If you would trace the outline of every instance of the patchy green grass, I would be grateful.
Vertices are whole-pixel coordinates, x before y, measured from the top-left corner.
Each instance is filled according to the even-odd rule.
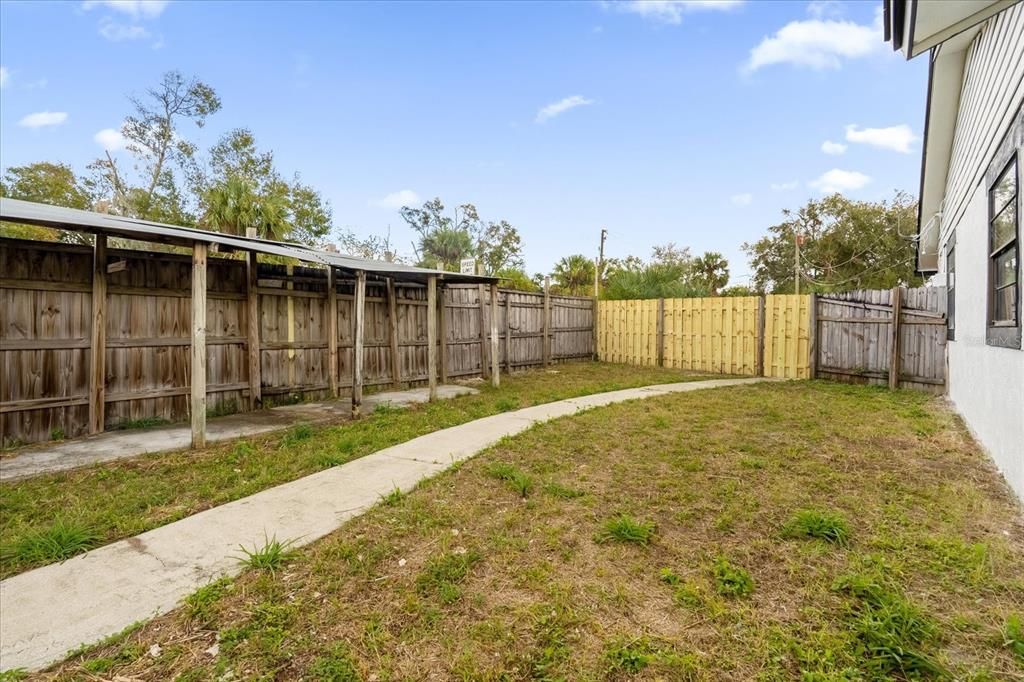
[[[650,542],[654,535],[656,525],[652,522],[637,520],[626,514],[619,514],[605,522],[601,530],[596,537],[597,542],[608,542],[613,541],[646,545]]]
[[[233,442],[211,444],[206,449],[144,456],[0,485],[0,578],[71,556],[24,551],[61,518],[72,519],[95,534],[88,543],[79,544],[73,553],[140,533],[207,509],[354,459],[423,434],[504,411],[582,395],[643,385],[708,378],[680,371],[598,363],[559,364],[555,369],[504,376],[499,390],[480,383],[480,394],[401,409],[380,407],[362,420],[335,425],[298,424],[289,430]],[[144,428],[165,423],[150,419],[121,423],[118,428]]]
[[[321,679],[604,680],[608,679],[814,681],[909,679],[1015,680],[1024,675],[1019,649],[1024,588],[1024,534],[1019,505],[958,421],[939,402],[915,393],[813,382],[789,382],[680,394],[615,405],[539,425],[420,485],[395,505],[381,504],[296,554],[283,571],[246,571],[225,590],[204,594],[201,619],[190,604],[143,627],[124,639],[70,659],[48,673],[53,679],[91,679],[82,667],[88,659],[114,659],[103,679]],[[846,543],[791,540],[779,532],[799,509],[840,515],[852,523]],[[598,540],[618,509],[658,530],[648,545]],[[489,473],[495,463],[511,464],[538,483],[525,500]],[[575,498],[546,494],[545,480],[586,493]],[[160,656],[131,656],[159,644]],[[667,426],[651,428],[656,416],[668,418]]]
[[[799,511],[791,517],[783,527],[783,536],[789,538],[813,538],[840,545],[844,545],[848,543],[850,535],[849,527],[843,515],[835,512],[825,512],[813,509],[807,509]]]
[[[488,467],[488,473],[493,477],[506,482],[507,486],[521,497],[526,498],[534,488],[533,480],[530,476],[514,465],[507,462],[495,462]]]

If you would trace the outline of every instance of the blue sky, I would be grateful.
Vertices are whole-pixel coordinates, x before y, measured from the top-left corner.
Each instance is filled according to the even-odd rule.
[[[877,16],[881,3],[721,1],[431,4],[126,2],[0,3],[0,166],[62,160],[81,170],[103,150],[96,133],[118,128],[129,107],[125,95],[141,92],[169,68],[196,75],[217,89],[224,105],[203,130],[184,131],[205,148],[231,127],[249,127],[287,175],[297,171],[332,202],[336,225],[363,235],[390,230],[400,252],[410,253],[411,235],[397,214],[398,200],[439,196],[449,205],[473,201],[485,219],[508,219],[522,231],[528,272],[547,271],[560,256],[578,252],[595,255],[600,227],[608,228],[607,254],[648,256],[653,245],[673,241],[694,251],[719,250],[729,259],[734,283],[745,283],[749,269],[740,245],[759,237],[782,213],[825,191],[840,190],[853,198],[880,199],[899,189],[917,193],[927,69],[925,58],[907,63],[884,44]]]

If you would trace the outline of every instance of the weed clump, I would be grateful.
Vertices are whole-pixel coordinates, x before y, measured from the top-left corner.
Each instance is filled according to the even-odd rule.
[[[251,551],[243,546],[238,547],[243,555],[240,560],[243,565],[251,569],[267,571],[273,574],[287,561],[294,557],[296,551],[293,547],[293,541],[281,542],[275,536],[269,539],[265,538],[263,548],[254,546]]]
[[[652,539],[655,531],[655,526],[653,522],[637,520],[626,514],[620,514],[605,522],[602,531],[596,536],[596,541],[600,543],[613,541],[648,545]]]
[[[715,561],[713,568],[713,576],[716,590],[720,595],[728,597],[741,597],[749,595],[754,590],[754,582],[749,572],[743,568],[733,564],[723,557],[718,557]]]
[[[62,518],[58,518],[48,527],[34,530],[25,534],[8,550],[4,551],[4,560],[15,560],[23,564],[46,564],[65,560],[96,546],[101,539],[98,533],[89,526]]]
[[[842,546],[848,545],[850,533],[849,527],[845,519],[841,514],[834,512],[825,512],[812,509],[800,510],[783,526],[782,535],[787,538],[812,538]]]
[[[1018,614],[1011,614],[1007,619],[1004,629],[1004,645],[1024,664],[1024,617]]]
[[[189,618],[201,624],[206,625],[210,623],[217,603],[224,594],[230,589],[232,582],[230,578],[224,577],[205,585],[194,592],[185,599],[185,611]]]
[[[544,485],[544,492],[553,497],[561,499],[575,499],[586,495],[585,491],[569,487],[553,481],[550,481]]]
[[[292,427],[285,435],[282,440],[282,445],[289,447],[294,446],[310,438],[314,435],[314,428],[309,424],[303,422]]]
[[[346,646],[339,643],[314,660],[308,671],[314,679],[330,682],[358,682],[362,679],[357,667]]]
[[[945,678],[950,675],[926,650],[935,645],[938,635],[936,625],[878,576],[854,574],[840,577],[833,586],[833,590],[851,597],[848,625],[858,642],[857,656],[871,679],[888,678],[896,674],[909,679],[928,678]]]
[[[527,497],[532,490],[534,485],[531,477],[516,466],[505,462],[496,462],[487,467],[487,473],[493,477],[506,482],[509,488],[524,498]]]

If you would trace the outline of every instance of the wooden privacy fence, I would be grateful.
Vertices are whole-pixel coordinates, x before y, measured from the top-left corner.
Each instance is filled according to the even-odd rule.
[[[192,366],[191,317],[193,258],[170,253],[109,250],[106,275],[96,278],[92,247],[0,239],[0,443],[32,442],[89,432],[91,355],[93,347],[103,348],[104,368],[96,399],[103,401],[103,427],[116,427],[136,420],[182,420],[188,416]],[[251,297],[245,260],[210,257],[206,270],[207,297],[205,331],[207,411],[216,414],[252,408],[250,378],[258,376],[258,391],[266,401],[328,398],[334,386],[352,390],[356,279],[335,279],[333,293],[324,269],[259,263]],[[491,316],[497,314],[499,367],[507,371],[593,355],[593,299],[500,290],[493,311],[487,285],[454,284],[442,287],[436,322],[438,371],[441,380],[489,374]],[[363,385],[400,385],[428,380],[428,289],[421,284],[366,280],[363,311],[362,364]],[[99,328],[93,325],[93,298],[105,301],[106,318]],[[259,342],[258,362],[248,353],[251,337]]]
[[[792,378],[826,378],[848,382],[885,384],[942,393],[945,384],[946,300],[942,286],[823,294],[616,301],[600,301],[598,328],[600,360],[670,367],[713,373]]]
[[[809,374],[808,351],[810,345],[809,296],[769,295],[764,297],[724,297],[615,301],[601,301],[599,305],[598,350],[600,360],[641,365],[654,365],[713,373],[794,378],[807,378]]]
[[[819,377],[854,383],[886,384],[892,387],[904,387],[940,393],[944,391],[946,362],[946,299],[944,287],[924,287],[915,289],[861,290],[818,296],[815,307],[816,347],[812,359]]]

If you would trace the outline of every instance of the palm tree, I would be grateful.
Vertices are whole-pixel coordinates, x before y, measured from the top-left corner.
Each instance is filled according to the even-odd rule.
[[[247,228],[254,227],[260,237],[277,240],[284,239],[289,229],[289,205],[286,188],[271,186],[265,193],[258,193],[252,182],[240,176],[234,175],[206,191],[203,198],[204,208],[202,223],[204,227],[235,235],[245,235]]]
[[[473,251],[473,239],[467,230],[451,227],[440,227],[422,237],[420,246],[422,261],[429,266],[440,261],[442,270],[457,270],[460,260],[471,256]]]
[[[705,252],[702,256],[695,259],[693,265],[693,270],[697,280],[705,285],[712,296],[717,296],[719,291],[728,283],[729,277],[728,262],[719,252]]]
[[[577,296],[581,296],[591,292],[593,287],[595,267],[593,262],[583,255],[578,254],[565,257],[557,262],[552,272],[552,276],[558,288],[565,294]]]

